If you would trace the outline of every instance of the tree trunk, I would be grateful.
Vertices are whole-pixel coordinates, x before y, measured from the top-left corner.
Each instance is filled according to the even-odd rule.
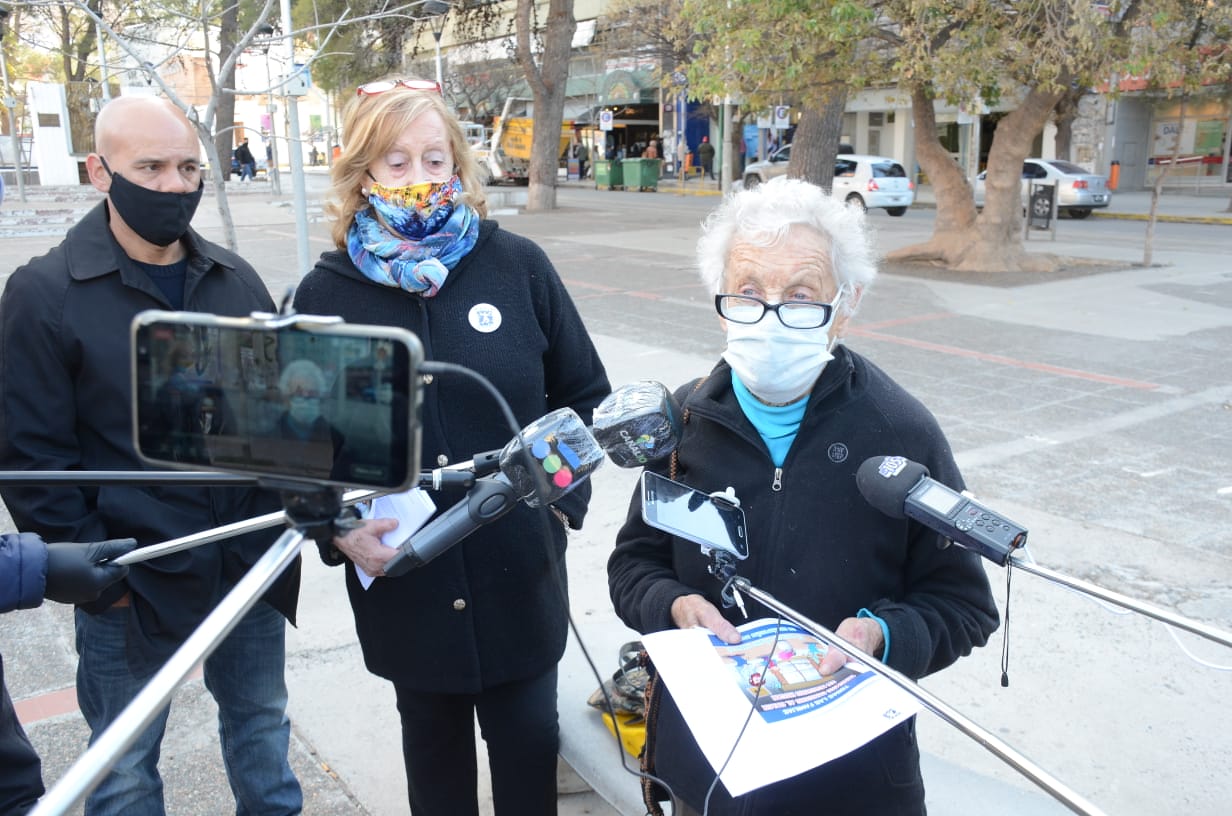
[[[572,38],[576,29],[576,20],[573,14],[573,0],[550,0],[546,28],[543,35],[543,50],[540,65],[536,66],[530,46],[532,31],[532,0],[518,0],[516,12],[516,58],[532,91],[534,102],[532,141],[527,204],[527,211],[547,211],[556,207],[556,188],[561,150],[561,133]]]
[[[1056,257],[1027,253],[1022,240],[1021,168],[1035,138],[1044,125],[1061,94],[1031,88],[1017,108],[999,122],[990,148],[985,184],[985,205],[982,213],[976,214],[971,185],[960,168],[939,141],[932,96],[927,86],[912,87],[914,132],[917,159],[933,185],[937,211],[933,235],[925,244],[910,246],[888,254],[889,260],[938,261],[957,272],[992,273],[1051,270],[1057,266]]]
[[[1056,158],[1068,161],[1073,161],[1072,148],[1073,124],[1078,115],[1080,99],[1086,94],[1085,88],[1069,90],[1063,94],[1054,111],[1054,119],[1057,130],[1054,142],[1054,149]]]
[[[830,191],[832,188],[836,157],[841,139],[843,116],[847,98],[846,85],[836,84],[825,87],[825,93],[804,109],[792,142],[792,150],[788,168],[788,177],[803,179]]]
[[[235,95],[224,91],[216,94],[217,103],[215,111],[215,120],[216,126],[213,141],[219,164],[210,164],[215,167],[219,178],[224,181],[230,178],[232,147],[238,140],[242,140],[242,134],[234,134],[234,125]],[[221,15],[218,32],[218,45],[219,65],[223,64],[234,48],[237,40],[239,7],[237,3],[226,7]],[[229,72],[217,74],[216,87],[220,90],[234,88],[234,67]]]
[[[1161,169],[1152,188],[1144,240],[1143,267],[1150,267],[1153,261],[1153,244],[1157,219],[1158,205],[1165,179],[1175,167],[1179,157],[1180,149],[1180,134],[1184,128],[1186,113],[1187,94],[1182,94],[1180,98],[1177,133],[1175,138],[1170,161],[1166,166]]]

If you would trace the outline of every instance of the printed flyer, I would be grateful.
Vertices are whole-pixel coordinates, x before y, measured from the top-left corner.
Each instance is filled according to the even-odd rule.
[[[828,644],[789,622],[762,618],[739,627],[743,641],[734,645],[725,644],[705,629],[673,630],[644,635],[643,642],[663,681],[667,684],[690,729],[730,795],[736,796],[809,770],[856,749],[919,711],[922,706],[913,696],[859,662],[850,661],[834,675],[824,676],[818,670]]]

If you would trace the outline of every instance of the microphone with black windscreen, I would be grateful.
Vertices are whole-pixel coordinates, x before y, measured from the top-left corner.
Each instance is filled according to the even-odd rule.
[[[1029,531],[1014,522],[998,514],[967,496],[931,478],[927,467],[900,456],[874,456],[862,463],[856,475],[857,486],[861,494],[872,507],[894,518],[912,518],[966,549],[971,550],[1004,567],[1014,550],[1025,545]]]

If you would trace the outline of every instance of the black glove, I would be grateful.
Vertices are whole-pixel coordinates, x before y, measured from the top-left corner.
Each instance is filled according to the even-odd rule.
[[[79,604],[97,600],[104,589],[128,574],[128,566],[109,563],[101,564],[95,562],[117,558],[133,550],[136,546],[136,539],[126,538],[92,543],[51,543],[46,545],[48,558],[44,594],[46,599],[68,604]]]

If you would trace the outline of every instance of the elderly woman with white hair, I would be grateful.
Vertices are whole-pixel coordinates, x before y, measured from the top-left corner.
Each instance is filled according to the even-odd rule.
[[[862,213],[801,180],[780,178],[728,198],[705,224],[697,247],[702,279],[712,293],[728,339],[721,359],[709,374],[677,390],[685,418],[680,445],[659,472],[707,493],[733,488],[747,517],[749,555],[737,568],[750,582],[908,677],[919,678],[944,668],[985,642],[1000,622],[987,579],[977,556],[957,547],[943,548],[940,537],[913,520],[890,518],[867,504],[856,489],[856,470],[869,457],[895,453],[926,465],[934,478],[960,490],[964,486],[948,442],[930,412],[869,360],[839,344],[876,274]],[[844,757],[733,799],[718,783],[667,689],[648,715],[647,758],[675,795],[676,813],[804,814],[837,813],[922,814],[926,811],[913,720],[908,720]],[[698,546],[645,524],[636,492],[608,565],[610,593],[617,612],[628,625],[643,633],[701,626],[728,643],[740,642],[741,611],[721,602],[722,583],[707,572],[710,562]],[[834,674],[848,658],[833,648],[822,659],[821,674]]]

